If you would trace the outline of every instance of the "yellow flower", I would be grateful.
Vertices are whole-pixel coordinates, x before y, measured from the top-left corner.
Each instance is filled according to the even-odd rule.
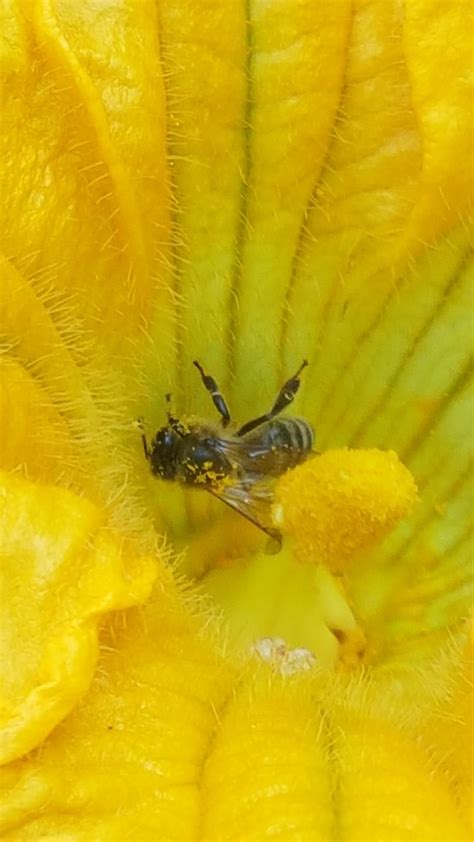
[[[231,839],[456,840],[469,839],[472,643],[466,622],[472,598],[470,510],[472,271],[470,252],[471,153],[470,4],[461,0],[353,0],[255,2],[3,0],[1,62],[3,81],[0,486],[0,543],[2,588],[1,831],[7,840]],[[197,358],[217,380],[236,418],[243,422],[270,408],[280,385],[308,358],[294,412],[314,425],[319,455],[283,477],[274,492],[273,521],[284,535],[282,552],[267,555],[265,535],[210,495],[151,477],[135,422],[143,416],[148,437],[165,422],[168,391],[178,417],[210,419],[214,410],[191,362]]]

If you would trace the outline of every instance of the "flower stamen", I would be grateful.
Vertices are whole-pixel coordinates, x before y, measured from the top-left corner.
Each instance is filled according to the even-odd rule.
[[[274,523],[285,535],[294,537],[294,553],[302,563],[323,562],[335,573],[342,572],[353,558],[362,552],[370,549],[384,538],[402,518],[406,517],[417,498],[417,489],[412,476],[393,451],[339,449],[327,452],[288,472],[278,483],[273,510]]]

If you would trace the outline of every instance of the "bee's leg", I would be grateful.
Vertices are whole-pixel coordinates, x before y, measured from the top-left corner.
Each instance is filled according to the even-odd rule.
[[[276,416],[292,402],[300,386],[300,376],[301,372],[308,364],[308,360],[304,360],[294,376],[287,380],[281,389],[277,398],[269,414],[270,418],[272,418]]]
[[[141,436],[143,445],[145,457],[149,460],[151,455],[148,445],[146,437],[144,433],[143,432]]]
[[[224,398],[220,391],[216,382],[211,376],[206,375],[202,367],[198,361],[193,361],[193,365],[198,369],[201,375],[202,381],[206,389],[210,394],[214,404],[221,416],[222,421],[222,425],[224,428],[230,423],[230,414]]]
[[[277,415],[293,401],[300,385],[300,380],[299,376],[301,372],[308,364],[307,360],[303,360],[303,362],[295,374],[283,384],[270,412],[246,423],[237,432],[237,436],[242,436],[253,430],[262,424],[273,419]]]

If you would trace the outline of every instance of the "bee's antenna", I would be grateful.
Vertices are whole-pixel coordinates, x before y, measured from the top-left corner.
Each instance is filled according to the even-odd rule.
[[[146,437],[144,425],[144,420],[141,416],[133,423],[140,432],[144,451],[145,456],[149,461],[151,454]]]
[[[167,413],[168,421],[170,425],[175,432],[182,437],[184,435],[182,426],[178,419],[174,416],[172,414],[168,408]],[[165,393],[165,399],[168,406],[171,404],[171,393]]]

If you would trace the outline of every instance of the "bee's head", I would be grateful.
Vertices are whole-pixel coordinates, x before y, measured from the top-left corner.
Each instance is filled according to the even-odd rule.
[[[176,431],[169,425],[158,430],[152,443],[151,452],[149,457],[152,473],[164,479],[172,480],[176,477],[177,467],[177,449],[180,437]]]

